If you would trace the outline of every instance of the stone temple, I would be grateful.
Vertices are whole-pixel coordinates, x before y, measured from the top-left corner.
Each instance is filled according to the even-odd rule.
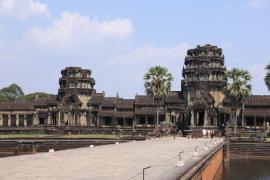
[[[91,70],[85,69],[78,67],[68,67],[61,71],[61,76],[59,80],[59,89],[57,95],[52,95],[47,98],[37,98],[31,102],[0,102],[0,128],[21,127],[25,128],[30,127],[77,127],[93,129],[97,128],[101,129],[108,128],[122,128],[128,130],[144,129],[153,130],[156,120],[156,106],[154,101],[150,96],[142,95],[136,95],[134,99],[124,99],[120,97],[106,97],[104,93],[97,93],[94,87],[95,81],[91,76]],[[181,129],[191,129],[203,127],[216,128],[222,128],[226,124],[232,124],[231,119],[231,114],[230,100],[224,95],[224,85],[225,87],[224,74],[227,68],[224,64],[224,56],[221,48],[207,44],[187,51],[182,72],[181,91],[171,91],[166,97],[160,110],[159,117],[160,121],[166,121],[170,122],[175,126]],[[238,115],[237,119],[238,126],[249,127],[262,127],[267,121],[270,122],[270,96],[249,96],[244,100],[245,108]]]

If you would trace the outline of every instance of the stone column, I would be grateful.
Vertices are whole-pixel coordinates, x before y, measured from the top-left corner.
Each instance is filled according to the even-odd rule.
[[[133,121],[132,128],[133,126],[133,132],[136,126],[137,116],[134,116]]]
[[[264,114],[263,125],[264,130],[266,126],[266,118]]]
[[[171,113],[168,113],[166,109],[165,116],[165,120],[166,122],[170,122],[171,120]]]
[[[149,125],[148,124],[148,117],[149,116],[145,115],[145,126]]]
[[[20,115],[16,114],[16,126],[19,126],[19,116]]]
[[[204,117],[204,127],[207,127],[209,125],[208,122],[208,112],[209,111],[205,110]]]
[[[124,116],[123,121],[123,125],[126,126],[127,126],[126,116],[125,118]]]
[[[63,116],[64,116],[63,121],[63,125],[66,125],[66,122],[68,122],[69,112],[62,112],[64,113]]]
[[[213,122],[215,127],[217,127],[217,123],[218,119],[217,121],[217,116],[214,117],[214,122]]]
[[[255,114],[254,121],[254,126],[257,126],[257,116]]]
[[[57,125],[61,125],[61,111],[58,111],[58,114]]]
[[[96,116],[97,126],[101,125],[100,124],[100,119],[99,115]]]
[[[79,122],[80,125],[82,125],[86,126],[87,124],[87,120],[86,115],[87,117],[86,112],[83,112],[81,116],[78,117],[80,117]],[[93,123],[91,118],[91,122],[90,120],[92,126]]]
[[[24,116],[24,126],[27,126],[27,121],[25,113]]]
[[[72,112],[70,111],[68,112],[67,121],[67,125],[70,126],[72,122]]]
[[[243,111],[242,113],[242,118],[241,116],[242,120],[242,126],[245,126],[244,118]]]
[[[47,123],[48,125],[52,125],[52,121],[51,112],[48,112]]]
[[[2,113],[0,113],[0,126],[3,126],[3,122]]]
[[[196,120],[195,125],[198,126],[199,126],[199,112],[196,112]]]
[[[194,109],[192,109],[191,112],[191,126],[194,127]]]
[[[8,114],[8,126],[11,126],[11,114]]]
[[[39,124],[38,119],[38,115],[39,114],[35,113],[33,115],[33,125],[38,125]]]

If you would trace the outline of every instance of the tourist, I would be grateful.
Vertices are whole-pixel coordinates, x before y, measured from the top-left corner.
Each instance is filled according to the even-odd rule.
[[[203,138],[206,138],[207,136],[207,131],[204,129],[202,130]]]
[[[214,138],[214,130],[211,130],[211,138]]]
[[[211,138],[211,131],[210,128],[207,132],[208,138]]]

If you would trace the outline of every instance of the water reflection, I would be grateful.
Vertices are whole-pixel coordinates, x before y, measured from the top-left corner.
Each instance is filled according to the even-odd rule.
[[[259,159],[249,158],[247,159],[231,159],[224,164],[223,180],[270,180],[270,159]]]

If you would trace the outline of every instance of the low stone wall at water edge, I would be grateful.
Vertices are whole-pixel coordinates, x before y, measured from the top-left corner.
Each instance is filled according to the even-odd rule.
[[[220,169],[224,168],[223,167],[224,149],[224,144],[222,144],[216,148],[210,153],[207,155],[199,162],[191,168],[178,179],[183,180],[188,179],[195,180],[200,179],[205,180],[209,180],[216,179],[217,176],[220,176]]]

